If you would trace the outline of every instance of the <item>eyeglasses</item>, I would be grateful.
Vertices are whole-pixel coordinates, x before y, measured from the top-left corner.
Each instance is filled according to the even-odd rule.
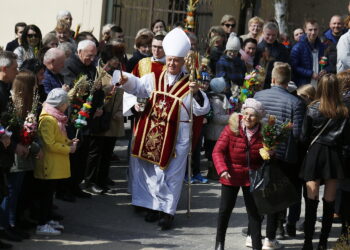
[[[235,28],[236,24],[225,24],[224,23],[225,27],[230,28],[228,27]]]
[[[39,36],[36,34],[27,34],[27,37],[30,38],[36,38]]]

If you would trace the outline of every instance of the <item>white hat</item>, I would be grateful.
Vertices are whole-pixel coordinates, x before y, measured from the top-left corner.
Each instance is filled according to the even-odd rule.
[[[226,47],[225,52],[229,50],[238,51],[241,49],[241,45],[240,40],[237,36],[236,33],[232,32],[230,35],[226,44]]]
[[[188,37],[184,31],[180,28],[175,28],[166,35],[163,41],[162,45],[166,56],[185,57],[188,53],[191,47],[191,43]]]
[[[242,110],[246,109],[247,108],[251,108],[253,109],[259,114],[260,118],[264,117],[266,113],[265,109],[262,103],[252,98],[247,98],[242,106]]]

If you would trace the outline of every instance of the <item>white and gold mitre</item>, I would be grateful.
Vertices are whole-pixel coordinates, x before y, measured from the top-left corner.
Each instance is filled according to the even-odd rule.
[[[180,28],[175,28],[166,35],[162,43],[164,51],[166,56],[185,57],[188,53],[191,47],[191,44],[190,40],[184,31]]]

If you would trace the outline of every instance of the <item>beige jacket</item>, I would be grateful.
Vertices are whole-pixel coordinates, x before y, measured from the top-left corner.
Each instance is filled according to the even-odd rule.
[[[104,106],[104,111],[112,111],[112,118],[110,122],[110,126],[108,130],[104,132],[93,134],[96,136],[119,137],[123,137],[125,133],[124,128],[123,105],[123,94],[124,90],[121,88],[117,88],[115,93]],[[102,78],[102,85],[105,95],[110,95],[109,94],[113,87],[111,80],[112,80],[112,76],[109,74],[105,74]],[[103,69],[98,65],[97,70],[99,76]],[[112,104],[114,100],[114,105]]]

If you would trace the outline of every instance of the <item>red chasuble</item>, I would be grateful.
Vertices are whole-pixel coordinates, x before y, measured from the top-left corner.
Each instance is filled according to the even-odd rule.
[[[132,152],[133,156],[160,166],[160,168],[164,169],[169,165],[171,157],[173,156],[175,148],[181,109],[182,105],[182,101],[185,96],[189,94],[189,88],[188,75],[185,75],[168,90],[165,80],[166,76],[164,71],[163,71],[158,81],[154,81],[154,89],[149,100],[149,102],[141,116],[136,127],[135,136]]]

